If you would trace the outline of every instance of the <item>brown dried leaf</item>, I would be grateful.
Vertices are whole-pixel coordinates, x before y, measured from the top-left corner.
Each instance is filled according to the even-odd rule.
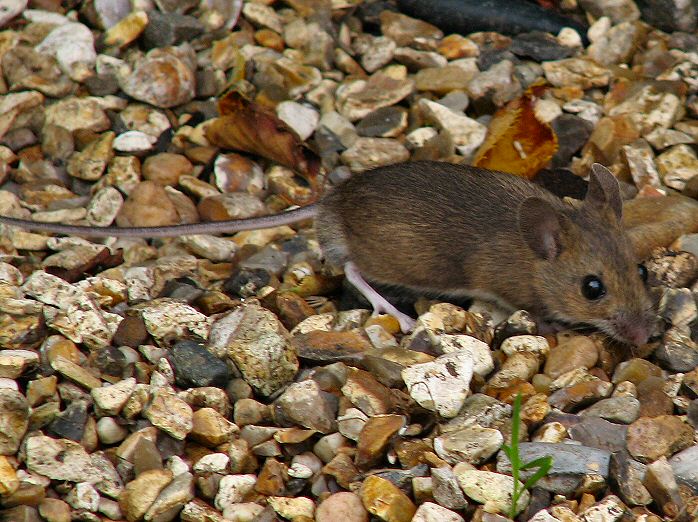
[[[541,84],[534,84],[520,97],[510,102],[495,114],[489,126],[488,136],[476,154],[474,165],[490,169],[512,173],[530,179],[544,166],[548,163],[557,150],[557,137],[550,125],[539,121],[535,115],[534,104],[537,98],[548,88]]]
[[[318,196],[318,175],[320,167],[320,160],[316,154],[306,147],[296,133],[277,117],[272,110],[246,98],[235,90],[231,90],[220,98],[218,105],[220,115],[206,129],[206,137],[213,144],[222,148],[238,150],[258,155],[293,169],[310,184],[314,196]]]

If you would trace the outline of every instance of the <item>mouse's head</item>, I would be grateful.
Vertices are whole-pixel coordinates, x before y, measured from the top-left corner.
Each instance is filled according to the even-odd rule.
[[[582,204],[563,208],[543,198],[534,197],[524,200],[518,210],[518,223],[523,239],[535,256],[534,273],[536,291],[549,318],[568,323],[593,325],[618,340],[637,345],[644,344],[653,330],[655,317],[646,285],[647,271],[636,259],[631,244],[620,223],[622,204],[617,180],[604,166],[593,164],[586,197]]]

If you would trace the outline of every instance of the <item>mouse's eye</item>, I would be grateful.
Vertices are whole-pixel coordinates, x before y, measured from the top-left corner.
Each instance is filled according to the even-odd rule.
[[[638,272],[642,281],[646,283],[648,279],[648,272],[646,267],[642,264],[638,264]]]
[[[606,290],[604,284],[598,276],[592,275],[587,275],[583,280],[581,289],[583,294],[586,299],[591,300],[598,300],[606,294]]]

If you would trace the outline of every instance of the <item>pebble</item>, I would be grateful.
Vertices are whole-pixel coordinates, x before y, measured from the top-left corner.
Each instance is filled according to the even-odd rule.
[[[167,390],[160,390],[154,393],[152,401],[149,406],[145,409],[144,414],[149,421],[155,426],[161,429],[169,435],[178,440],[182,440],[193,430],[193,412],[190,406],[185,402]]]
[[[317,127],[320,120],[320,115],[314,108],[292,101],[285,101],[278,104],[276,108],[277,116],[292,129],[293,129],[303,142],[310,137]]]
[[[141,519],[148,513],[149,509],[154,503],[163,489],[172,482],[172,472],[168,470],[158,469],[144,471],[133,480],[127,484],[123,492],[118,499],[120,508],[127,520],[132,521],[136,521]]]
[[[512,477],[488,471],[472,470],[465,470],[457,474],[460,485],[466,495],[472,499],[486,506],[488,512],[503,513],[509,513],[513,501],[512,496],[514,483]],[[516,512],[520,512],[528,503],[530,498],[529,492],[524,489],[516,507]]]
[[[448,133],[452,138],[460,154],[468,156],[474,153],[484,141],[488,129],[483,125],[465,115],[458,114],[438,103],[423,99],[419,103],[419,107],[423,112],[427,120],[435,125],[444,132]]]
[[[35,47],[36,51],[55,57],[62,70],[75,81],[81,81],[91,76],[97,57],[94,46],[93,34],[88,27],[80,23],[70,22],[56,27]]]
[[[368,512],[387,522],[410,522],[416,511],[416,507],[409,498],[398,488],[389,481],[374,475],[366,478],[363,483],[360,494],[364,506]]]
[[[473,372],[473,361],[471,355],[464,351],[457,351],[439,357],[431,362],[413,365],[402,370],[402,377],[412,398],[422,406],[437,413],[443,417],[448,418],[456,417],[469,391],[469,387]]]
[[[662,415],[654,418],[642,417],[629,426],[627,437],[627,448],[631,455],[638,460],[645,463],[654,461],[661,457],[668,457],[685,449],[692,444],[693,431],[691,427],[677,417],[666,415]]]
[[[28,2],[27,0],[3,0],[0,6],[0,27],[4,26],[26,9]]]
[[[361,497],[354,493],[348,492],[338,492],[327,497],[317,508],[315,514],[315,518],[317,522],[331,522],[340,519],[347,522],[368,522],[368,514],[362,502]]]
[[[188,102],[193,98],[195,90],[195,77],[185,53],[177,48],[165,48],[163,49],[154,49],[145,55],[143,59],[137,63],[131,72],[119,77],[119,86],[127,94],[137,100],[148,103],[160,108],[168,108]]]
[[[431,502],[425,502],[419,506],[411,522],[461,522],[464,520],[462,516],[446,508]]]

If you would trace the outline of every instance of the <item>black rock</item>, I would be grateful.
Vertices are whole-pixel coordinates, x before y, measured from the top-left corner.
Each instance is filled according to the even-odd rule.
[[[263,287],[268,285],[271,279],[271,275],[266,270],[260,269],[237,269],[224,283],[222,289],[226,294],[242,297],[250,297],[256,295],[257,291]]]
[[[559,168],[568,166],[574,154],[578,152],[587,142],[594,127],[590,122],[572,114],[563,114],[552,120],[551,125],[558,139],[558,149],[552,160],[552,168]]]
[[[101,349],[94,351],[90,355],[91,365],[99,370],[103,374],[117,377],[121,377],[128,366],[128,361],[124,353],[114,346],[108,346]]]
[[[229,379],[229,372],[225,362],[218,358],[200,344],[187,340],[176,342],[170,353],[170,359],[174,367],[176,384],[184,388],[209,386],[224,387]]]
[[[642,19],[649,24],[663,31],[670,33],[674,31],[686,31],[690,32],[696,30],[697,16],[697,10],[694,3],[690,2],[679,2],[685,5],[684,9],[679,8],[677,0],[636,0],[636,3],[641,12]]]
[[[195,281],[188,278],[184,277],[167,281],[159,297],[167,297],[177,299],[189,303],[196,301],[204,293],[203,289],[199,288]]]
[[[573,48],[559,44],[556,38],[550,34],[539,31],[532,31],[534,32],[520,34],[513,39],[510,51],[517,56],[528,58],[538,62],[552,60],[558,60],[570,57],[576,52]]]
[[[156,10],[151,10],[148,15],[148,24],[143,34],[143,40],[144,44],[147,49],[157,48],[175,45],[192,39],[204,32],[205,28],[201,22],[196,18],[192,16],[175,13],[163,13]]]
[[[496,49],[482,49],[477,61],[478,67],[480,71],[485,71],[494,65],[504,60],[508,60],[515,64],[519,63],[519,59],[508,49]]]
[[[443,30],[445,34],[455,33],[464,34],[480,31],[493,31],[511,35],[535,31],[542,31],[556,34],[564,27],[572,27],[585,39],[586,27],[575,20],[544,8],[532,2],[504,0],[434,0],[427,2],[420,0],[398,0],[398,5],[401,11],[411,16],[431,23]]]
[[[59,414],[51,423],[49,427],[50,432],[60,438],[64,438],[79,442],[83,436],[88,414],[87,411],[87,402],[79,400],[69,404],[64,411]]]

